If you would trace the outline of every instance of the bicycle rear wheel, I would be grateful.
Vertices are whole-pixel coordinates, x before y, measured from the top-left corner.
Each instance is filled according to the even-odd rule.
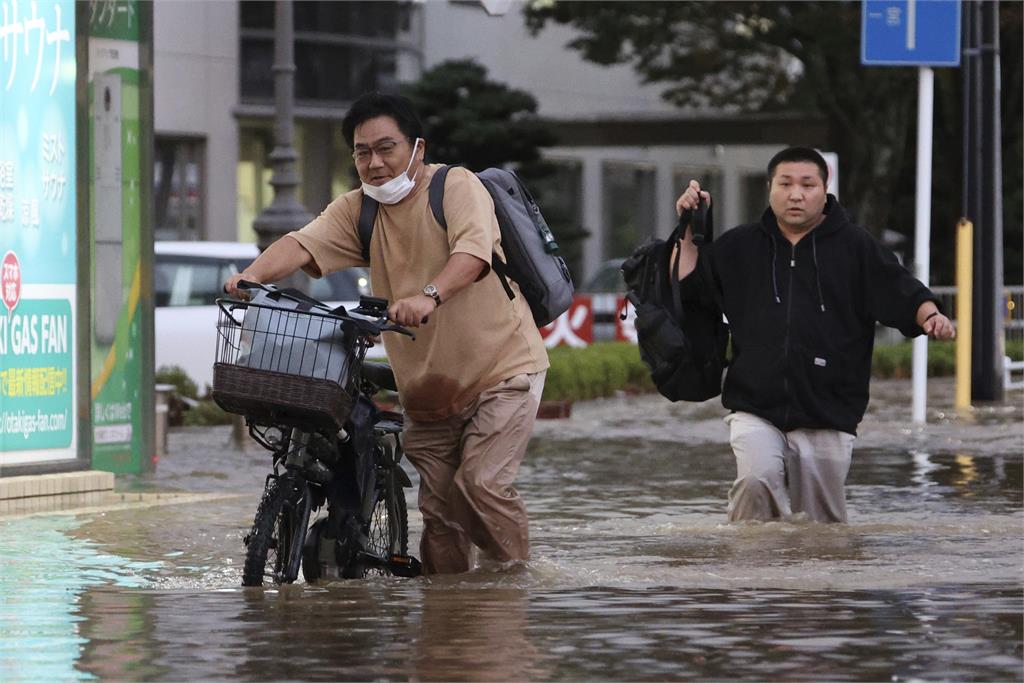
[[[243,586],[262,586],[265,579],[274,584],[291,583],[296,579],[302,544],[305,538],[309,512],[305,482],[289,473],[268,481],[254,519],[252,530],[246,539],[246,556],[243,572]]]

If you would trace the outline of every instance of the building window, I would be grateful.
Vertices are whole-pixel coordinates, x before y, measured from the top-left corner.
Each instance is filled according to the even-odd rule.
[[[375,49],[333,44],[320,44],[297,40],[295,47],[295,96],[297,101],[337,102],[353,100],[364,92],[393,87],[397,81],[397,68],[395,50]],[[273,38],[254,38],[243,40],[241,70],[243,98],[250,100],[269,99],[273,98]]]
[[[768,191],[764,171],[747,174],[742,177],[742,184],[744,196],[743,203],[744,213],[741,217],[741,222],[750,222],[759,221],[768,206]]]
[[[416,49],[404,39],[410,34],[412,3],[396,2],[303,2],[294,4],[295,50],[295,97],[298,102],[348,102],[367,91],[388,89],[397,84],[399,52]],[[244,101],[270,100],[273,96],[273,56],[274,2],[241,2],[241,96]]]
[[[205,170],[205,140],[198,138],[173,138],[157,136],[155,140],[154,169],[155,238],[161,240],[201,240],[206,234],[203,190]]]
[[[617,259],[627,257],[641,244],[655,234],[656,224],[655,188],[656,170],[652,165],[614,162],[606,162],[603,167],[603,182],[605,229],[604,259]]]
[[[294,146],[300,157],[296,168],[300,176],[300,182],[296,189],[296,198],[314,217],[335,198],[358,186],[351,159],[351,152],[343,138],[339,123],[313,120],[304,120],[295,123]],[[237,167],[237,196],[238,240],[256,243],[257,236],[252,226],[255,219],[273,200],[273,189],[270,183],[273,170],[268,156],[273,148],[273,134],[270,122],[244,121],[240,128],[239,160]]]
[[[295,30],[302,31],[352,35],[367,38],[392,38],[396,33],[409,31],[411,2],[383,2],[371,0],[344,2],[298,2],[293,4],[293,18]],[[243,29],[274,29],[275,3],[258,0],[244,0],[240,4],[240,21]]]

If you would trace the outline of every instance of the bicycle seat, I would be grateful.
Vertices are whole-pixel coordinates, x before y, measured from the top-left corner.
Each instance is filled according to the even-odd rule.
[[[397,391],[397,387],[392,369],[388,364],[370,361],[363,362],[362,370],[363,378],[379,388],[393,391]]]

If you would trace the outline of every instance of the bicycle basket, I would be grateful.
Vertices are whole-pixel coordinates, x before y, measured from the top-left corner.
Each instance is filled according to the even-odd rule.
[[[282,424],[335,430],[341,427],[349,416],[356,393],[356,382],[352,372],[356,357],[356,345],[345,321],[318,309],[299,308],[300,304],[283,297],[277,301],[257,295],[252,302],[219,301],[218,338],[214,368],[213,399],[223,410],[243,415],[255,424]]]

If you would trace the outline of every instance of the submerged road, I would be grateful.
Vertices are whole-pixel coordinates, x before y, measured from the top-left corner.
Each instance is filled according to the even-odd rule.
[[[527,566],[510,569],[482,567],[466,575],[408,580],[384,578],[247,590],[240,587],[243,544],[270,460],[260,448],[233,449],[227,428],[174,429],[168,454],[152,475],[119,478],[118,490],[142,494],[139,502],[78,513],[0,519],[0,680],[20,680],[590,680],[1019,680],[1022,664],[1024,410],[1020,402],[980,407],[968,418],[951,413],[952,384],[933,381],[928,426],[910,425],[910,382],[879,381],[857,442],[848,483],[850,524],[822,525],[798,521],[726,525],[725,499],[734,471],[721,404],[671,404],[655,396],[626,397],[576,404],[571,419],[539,422],[518,482],[531,514],[533,557]],[[411,511],[412,543],[417,544],[421,520]]]

